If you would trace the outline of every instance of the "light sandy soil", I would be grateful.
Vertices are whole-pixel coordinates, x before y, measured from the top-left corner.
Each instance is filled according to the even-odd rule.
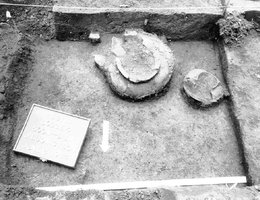
[[[256,8],[260,6],[260,4],[259,0],[230,0],[229,5],[231,7],[237,7],[235,8],[239,10],[240,8],[242,9],[246,7]]]
[[[100,71],[94,66],[93,53],[104,54],[109,48],[112,35],[102,36],[102,43],[97,46],[93,46],[86,42],[62,42],[54,41],[37,43],[34,55],[35,61],[17,115],[17,125],[13,133],[14,134],[13,145],[17,138],[32,104],[35,103],[90,118],[92,122],[75,171],[52,163],[43,163],[37,159],[26,156],[11,154],[10,166],[20,183],[35,186],[45,186],[92,183],[147,180],[205,177],[232,176],[243,175],[243,171],[238,153],[238,149],[232,126],[230,121],[226,103],[222,102],[219,106],[206,110],[196,110],[189,106],[184,100],[180,92],[181,83],[183,78],[191,69],[198,68],[206,69],[222,80],[217,51],[211,42],[173,42],[169,44],[174,53],[176,60],[175,69],[169,90],[166,94],[157,99],[135,103],[122,100],[113,94]],[[102,136],[102,120],[109,120],[111,124],[110,150],[104,154],[100,147]]]
[[[163,7],[167,8],[172,7],[216,7],[221,5],[221,0],[169,0],[104,0],[64,0],[57,0],[56,6],[57,5],[68,6],[73,7],[71,6],[86,7],[120,7],[120,5],[127,5],[131,7],[135,7],[146,8],[148,7],[153,8],[158,8]]]

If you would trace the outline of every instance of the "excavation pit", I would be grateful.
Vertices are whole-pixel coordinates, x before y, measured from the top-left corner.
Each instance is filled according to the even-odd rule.
[[[15,154],[10,150],[1,153],[1,158],[6,162],[11,176],[1,179],[5,183],[26,184],[32,186],[47,186],[109,182],[153,180],[244,175],[243,168],[240,163],[239,151],[226,102],[223,102],[218,106],[208,110],[195,110],[184,100],[180,90],[183,78],[189,71],[198,67],[205,69],[215,75],[223,82],[218,55],[215,44],[209,41],[171,42],[167,44],[175,54],[176,63],[175,70],[167,92],[159,98],[153,98],[139,102],[131,102],[123,100],[113,93],[100,70],[94,65],[94,55],[103,54],[111,43],[112,37],[120,37],[120,35],[107,34],[102,36],[102,42],[96,47],[84,41],[73,42],[71,41],[61,42],[54,40],[47,42],[36,43],[35,50],[32,55],[35,60],[29,73],[23,94],[20,98],[20,103],[13,118],[13,129],[8,133],[13,135],[11,145],[15,144],[31,106],[35,103],[45,106],[92,119],[92,124],[81,151],[75,171],[52,163],[44,163],[37,159]],[[100,146],[102,139],[102,120],[109,120],[111,125],[109,142],[110,148],[108,152],[103,152]]]
[[[227,87],[223,74],[218,43],[209,39],[215,23],[220,16],[216,13],[207,17],[199,26],[196,33],[194,26],[207,14],[191,15],[190,21],[183,18],[183,14],[178,13],[174,15],[151,12],[148,22],[149,28],[142,27],[149,13],[135,12],[126,13],[117,13],[113,12],[103,21],[105,13],[84,15],[76,13],[55,13],[57,40],[53,39],[49,41],[37,40],[28,46],[33,50],[29,57],[34,61],[26,63],[29,69],[21,67],[25,76],[18,73],[15,62],[8,72],[10,80],[7,84],[5,95],[9,101],[17,91],[19,97],[7,111],[5,117],[1,122],[1,141],[5,148],[0,151],[0,157],[5,163],[4,169],[0,174],[2,183],[9,184],[25,184],[32,187],[63,185],[83,184],[170,179],[234,176],[247,175],[241,162],[241,150],[236,137],[236,131],[230,110],[230,99],[226,98],[214,107],[206,109],[194,109],[183,97],[181,91],[183,78],[193,69],[203,69],[217,77],[226,91]],[[95,66],[94,55],[106,55],[111,46],[112,38],[121,38],[126,25],[129,28],[142,28],[160,36],[165,34],[167,39],[165,43],[174,55],[174,70],[167,86],[159,94],[137,102],[127,101],[115,94],[101,70]],[[16,142],[31,107],[34,103],[65,112],[93,119],[74,170],[50,162],[44,163],[38,159],[14,153],[12,149]],[[82,36],[91,31],[83,28],[96,16],[98,30],[101,26],[101,43],[93,46]],[[100,146],[102,142],[102,126],[103,120],[108,120],[110,124],[109,151],[103,152]],[[171,29],[163,24],[174,17],[179,28],[182,21],[190,22],[181,36],[183,30]],[[83,19],[72,32],[66,31],[78,18]],[[119,26],[123,18],[128,20],[136,13],[135,21]],[[116,25],[102,26],[109,20],[117,17]],[[69,26],[64,26],[60,22],[66,18]],[[159,25],[155,23],[158,16],[163,23]],[[151,73],[145,81],[153,78]]]

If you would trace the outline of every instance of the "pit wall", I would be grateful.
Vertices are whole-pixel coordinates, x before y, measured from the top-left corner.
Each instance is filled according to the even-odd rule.
[[[164,35],[169,40],[203,40],[217,37],[218,33],[218,29],[216,23],[222,16],[222,10],[216,10],[212,11],[213,14],[205,12],[183,12],[180,10],[176,11],[172,10],[146,10],[142,11],[141,9],[135,10],[136,9],[131,9],[126,12],[123,10],[118,9],[110,11],[102,11],[98,13],[93,12],[93,10],[89,11],[84,10],[82,14],[76,13],[80,10],[74,10],[70,12],[67,10],[63,10],[59,8],[54,9],[54,16],[56,27],[56,38],[59,40],[86,40],[91,31],[98,31],[101,33],[121,33],[128,28],[140,28],[148,32],[152,32],[160,35]]]
[[[258,23],[259,25],[260,23],[260,8],[259,6],[259,10],[254,10],[246,11],[245,14],[245,19],[249,20],[247,21],[252,21],[252,20]]]
[[[29,72],[32,66],[32,59],[31,54],[32,50],[31,47],[31,43],[25,36],[20,36],[16,48],[10,57],[10,62],[5,66],[0,66],[5,68],[4,72],[0,74],[1,76],[0,80],[3,84],[4,81],[5,90],[4,94],[5,98],[5,102],[1,102],[0,106],[2,113],[3,117],[0,121],[0,145],[1,149],[0,152],[0,156],[3,162],[0,166],[0,179],[1,183],[8,184],[18,184],[19,182],[17,179],[18,175],[15,171],[11,164],[11,158],[13,135],[13,130],[16,125],[16,115],[17,105],[21,103],[20,99],[24,89]]]

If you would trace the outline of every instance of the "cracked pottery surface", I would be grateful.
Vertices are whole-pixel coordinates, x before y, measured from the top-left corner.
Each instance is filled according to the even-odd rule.
[[[174,66],[174,60],[173,53],[167,45],[155,35],[139,30],[126,30],[121,38],[115,37],[112,38],[111,47],[111,51],[108,56],[96,55],[94,59],[96,64],[104,73],[112,90],[122,97],[128,97],[134,99],[141,99],[160,92],[164,88],[171,78]]]
[[[194,69],[189,72],[185,77],[183,81],[183,87],[184,91],[188,96],[197,101],[201,103],[201,106],[209,106],[223,98],[224,94],[224,90],[221,83],[217,77],[203,69]]]

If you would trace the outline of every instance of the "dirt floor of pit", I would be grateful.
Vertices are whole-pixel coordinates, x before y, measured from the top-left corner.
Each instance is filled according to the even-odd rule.
[[[177,0],[154,0],[150,1],[146,0],[112,0],[106,1],[98,0],[92,1],[94,0],[57,0],[57,5],[68,6],[72,6],[93,7],[120,7],[120,5],[126,5],[132,7],[154,8],[167,7],[165,8],[172,7],[193,7],[214,6],[221,6],[221,0],[210,0],[206,1],[196,0],[187,0],[183,1]]]
[[[59,42],[54,40],[47,42],[38,42],[35,46],[34,57],[35,61],[17,113],[17,120],[12,143],[14,145],[28,114],[30,107],[35,103],[93,119],[92,123],[82,150],[75,170],[51,163],[44,163],[35,158],[11,153],[11,157],[4,161],[12,171],[16,183],[34,186],[46,186],[108,182],[170,179],[204,177],[232,176],[243,175],[243,169],[241,165],[237,143],[229,116],[227,105],[224,100],[219,106],[206,110],[195,110],[184,101],[180,91],[182,79],[191,69],[198,68],[206,69],[222,80],[221,72],[219,63],[218,52],[213,43],[204,41],[198,42],[173,42],[169,44],[176,58],[176,65],[169,91],[159,98],[143,102],[130,102],[122,100],[113,94],[99,69],[94,66],[93,54],[104,54],[109,49],[112,35],[107,35],[102,38],[102,44],[94,46],[86,42]],[[100,147],[102,136],[102,120],[109,120],[111,125],[110,150],[104,154]]]

